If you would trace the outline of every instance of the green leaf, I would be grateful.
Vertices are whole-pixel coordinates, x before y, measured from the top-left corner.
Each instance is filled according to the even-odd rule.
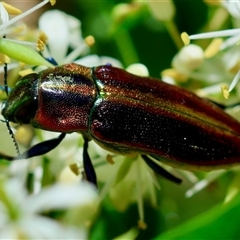
[[[213,208],[207,212],[183,224],[172,230],[158,236],[155,239],[199,239],[236,239],[240,237],[239,223],[240,209],[240,196],[239,196],[229,203],[224,205],[220,204]]]

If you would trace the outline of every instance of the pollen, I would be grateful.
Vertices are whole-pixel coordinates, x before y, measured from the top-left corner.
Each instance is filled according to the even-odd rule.
[[[232,66],[230,66],[232,67],[228,69],[229,72],[234,74],[239,71],[240,67],[240,61],[239,60]]]
[[[76,163],[69,165],[69,167],[73,173],[77,176],[80,174],[79,169],[79,168]]]
[[[189,35],[185,32],[184,31],[181,35],[181,38],[185,46],[188,45],[189,45],[190,41]]]
[[[185,74],[181,73],[175,69],[173,68],[169,69],[167,69],[161,72],[161,75],[164,76],[170,77],[177,81],[178,82],[185,82],[189,79],[188,78]]]
[[[143,230],[147,229],[147,225],[144,221],[140,220],[138,222],[138,227]]]
[[[228,99],[229,95],[229,90],[227,85],[223,84],[221,87],[222,93],[225,99]]]
[[[15,7],[14,7],[11,5],[4,2],[1,2],[4,7],[9,14],[14,15],[18,15],[22,13],[23,12],[19,9]]]
[[[45,45],[43,41],[39,39],[38,39],[36,47],[36,50],[42,52],[44,51]]]
[[[10,63],[11,62],[9,57],[6,55],[2,53],[0,53],[0,63]]]
[[[29,74],[34,73],[34,71],[30,68],[28,69],[26,69],[21,71],[20,70],[18,74],[22,77]]]
[[[45,45],[47,42],[48,38],[46,34],[44,33],[46,32],[40,31],[39,34],[39,38]]]
[[[86,40],[84,40],[86,44],[90,47],[94,45],[95,43],[95,38],[91,35],[88,36],[84,39]]]
[[[112,164],[116,163],[113,161],[113,155],[112,157],[109,153],[106,158],[107,162],[111,164]]]
[[[51,0],[49,1],[52,6],[55,5],[56,1],[57,0]]]
[[[215,6],[221,6],[221,1],[219,0],[213,0],[215,1],[211,0],[204,0],[204,2],[210,5]]]
[[[42,31],[39,32],[39,37],[37,42],[37,46],[36,47],[37,51],[43,52],[48,39],[47,35]]]
[[[204,57],[206,58],[210,58],[216,55],[219,51],[223,42],[223,39],[221,38],[214,38],[216,39],[212,39],[214,40],[212,41],[204,52]]]

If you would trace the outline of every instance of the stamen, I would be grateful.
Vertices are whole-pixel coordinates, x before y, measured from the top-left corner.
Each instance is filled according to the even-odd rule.
[[[92,35],[88,35],[90,36],[87,36],[84,40],[86,44],[90,47],[92,47],[95,43],[95,39]]]
[[[7,63],[5,64],[11,63],[10,58],[6,55],[2,53],[0,53],[0,63]]]
[[[137,179],[135,180],[136,182],[136,187],[137,203],[139,216],[138,227],[141,229],[146,229],[147,227],[146,223],[144,221],[144,211],[143,204],[142,189],[142,185],[141,180],[142,176],[141,175],[141,171],[140,167],[141,165],[140,161],[143,161],[139,158],[138,158],[136,166],[134,169],[136,172]]]
[[[185,193],[185,196],[188,198],[192,197],[194,194],[200,191],[210,184],[212,182],[218,178],[220,176],[226,172],[226,170],[217,170],[213,172],[206,175],[205,179],[204,179],[198,182],[191,188]]]
[[[19,9],[11,5],[4,2],[1,2],[4,7],[9,14],[14,15],[18,15],[22,13],[23,12]]]
[[[235,76],[229,87],[229,92],[231,92],[238,82],[240,78],[240,69],[237,74]]]
[[[204,57],[206,58],[210,58],[216,55],[219,51],[222,45],[223,41],[223,39],[221,38],[214,38],[216,39],[212,39],[214,40],[212,41],[204,52]]]
[[[36,49],[37,51],[42,52],[44,51],[45,46],[44,42],[39,39],[38,38]]]
[[[67,56],[66,57],[63,61],[63,63],[67,63],[72,62],[80,56],[88,47],[86,44],[81,44],[76,48]]]
[[[225,99],[228,99],[229,95],[229,90],[227,85],[224,84],[222,85],[221,86],[222,93]]]
[[[18,72],[18,74],[22,77],[28,75],[32,73],[36,73],[30,68],[28,69],[26,69]]]
[[[188,79],[187,75],[186,75],[182,73],[181,73],[175,69],[173,68],[169,69],[165,69],[165,70],[161,72],[161,76],[165,77],[166,76],[170,77],[174,79],[178,82],[186,82]]]
[[[79,168],[77,164],[75,163],[71,164],[70,163],[69,167],[73,173],[77,176],[80,174]]]
[[[39,9],[45,5],[50,1],[51,5],[53,1],[53,5],[55,1],[45,0],[43,1],[32,8],[21,14],[13,18],[4,24],[0,26],[0,30],[4,30],[2,29],[6,28],[11,25],[23,18],[30,14]]]
[[[200,39],[213,38],[226,37],[233,36],[239,34],[240,34],[240,29],[238,28],[236,29],[230,29],[219,31],[204,33],[197,34],[191,35],[189,37],[190,40]]]
[[[51,0],[49,1],[52,6],[55,5],[56,1],[57,0]]]
[[[190,41],[189,36],[186,32],[184,32],[181,34],[181,38],[185,46],[188,45],[189,45]]]
[[[39,39],[46,45],[48,38],[46,34],[42,31],[40,31],[39,34]]]
[[[113,156],[109,154],[108,153],[106,159],[108,163],[113,164],[114,164]]]
[[[221,51],[229,47],[231,47],[235,45],[237,45],[235,44],[239,41],[240,37],[239,35],[235,35],[235,36],[230,37],[223,42],[220,48]]]

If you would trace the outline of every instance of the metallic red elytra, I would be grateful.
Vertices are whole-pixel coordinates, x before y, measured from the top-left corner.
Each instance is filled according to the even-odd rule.
[[[139,153],[151,167],[160,172],[157,164],[151,163],[147,155],[171,166],[191,170],[210,170],[218,168],[225,168],[240,163],[240,123],[235,120],[227,114],[219,107],[208,101],[200,98],[194,94],[182,88],[167,84],[157,79],[135,76],[123,70],[108,65],[92,68],[86,67],[72,63],[52,69],[48,69],[36,74],[31,74],[22,78],[10,93],[2,112],[6,120],[23,124],[30,124],[36,128],[62,133],[59,138],[35,146],[25,153],[29,157],[42,154],[49,151],[58,145],[66,133],[77,132],[82,133],[85,139],[84,153],[85,164],[90,166],[85,168],[91,176],[93,169],[87,151],[87,141],[93,140],[102,147],[120,154]],[[9,160],[15,159],[2,154],[1,156]],[[17,159],[24,158],[21,154]],[[179,182],[173,177],[173,181]]]

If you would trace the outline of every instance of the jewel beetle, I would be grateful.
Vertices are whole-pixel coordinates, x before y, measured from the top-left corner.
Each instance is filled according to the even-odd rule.
[[[156,161],[152,161],[151,158],[174,167],[190,170],[210,170],[218,168],[226,168],[240,163],[240,123],[228,115],[219,107],[213,103],[200,98],[193,93],[182,88],[168,84],[153,78],[136,76],[118,68],[108,65],[91,68],[72,63],[24,76],[11,91],[2,111],[5,120],[21,124],[31,124],[33,127],[61,133],[58,138],[39,143],[24,153],[15,157],[2,154],[0,156],[10,161],[24,158],[28,158],[46,153],[56,147],[68,133],[77,132],[81,133],[85,139],[83,155],[84,169],[88,180],[97,185],[96,176],[87,150],[88,146],[88,141],[93,140],[103,148],[120,154],[139,153],[149,166],[165,177],[177,183],[181,180],[172,175],[158,165]]]

